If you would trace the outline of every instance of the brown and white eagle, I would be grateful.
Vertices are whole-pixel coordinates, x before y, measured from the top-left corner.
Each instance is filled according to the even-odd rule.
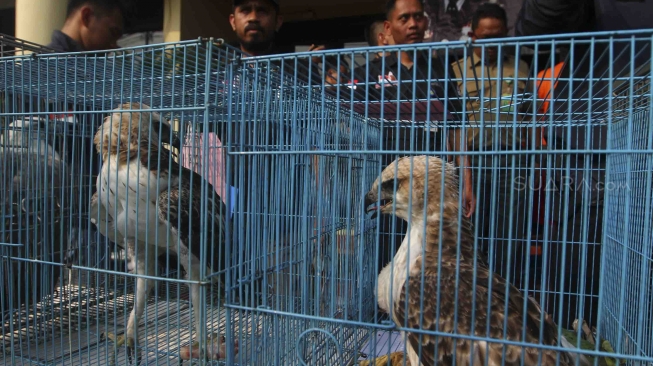
[[[365,198],[367,210],[395,215],[409,222],[409,229],[394,258],[379,274],[376,294],[380,308],[390,314],[396,325],[404,329],[407,357],[411,366],[444,365],[481,365],[520,365],[523,357],[523,365],[555,365],[558,356],[560,365],[573,365],[576,355],[572,353],[500,343],[504,337],[509,341],[575,348],[564,337],[559,340],[556,326],[533,299],[524,297],[520,291],[498,275],[490,272],[488,268],[475,254],[471,221],[459,214],[458,193],[458,178],[455,166],[436,157],[416,156],[400,158],[387,166],[373,184]],[[484,340],[474,340],[413,332],[410,329],[480,337]],[[580,355],[581,365],[589,363],[584,356]]]
[[[102,169],[96,180],[97,190],[90,203],[91,220],[102,234],[126,249],[129,269],[137,273],[135,303],[122,337],[107,332],[106,337],[114,341],[117,346],[126,345],[130,361],[135,350],[138,336],[136,320],[142,318],[148,296],[156,281],[139,276],[156,276],[156,256],[165,253],[173,254],[184,269],[187,279],[193,281],[189,285],[195,323],[194,330],[196,339],[202,327],[198,310],[207,305],[200,295],[200,269],[204,265],[205,275],[221,272],[224,268],[225,236],[227,221],[226,207],[211,185],[196,173],[179,165],[173,158],[171,151],[165,148],[162,143],[180,147],[179,140],[174,137],[169,123],[147,105],[133,103],[122,105],[106,118],[94,137],[94,143],[102,158]],[[206,357],[214,359],[224,357],[224,348],[214,340],[208,339],[210,347],[199,347],[206,349]],[[222,276],[215,276],[210,278],[214,285],[222,286]]]

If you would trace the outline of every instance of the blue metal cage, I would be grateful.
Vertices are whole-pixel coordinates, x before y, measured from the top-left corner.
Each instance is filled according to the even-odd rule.
[[[613,107],[616,112],[612,120],[611,147],[617,150],[629,151],[629,154],[611,156],[607,167],[610,179],[606,182],[606,214],[612,218],[606,227],[604,263],[615,263],[607,266],[602,278],[605,294],[602,309],[606,333],[611,340],[622,347],[622,352],[649,358],[653,357],[653,323],[651,307],[653,300],[653,243],[651,209],[653,202],[651,196],[652,157],[650,151],[652,146],[651,87],[650,64],[637,72],[632,82],[626,83],[615,89]]]
[[[1,183],[0,280],[8,284],[0,294],[4,364],[129,364],[131,347],[114,343],[126,327],[141,285],[152,291],[138,319],[135,351],[146,364],[167,364],[208,350],[191,344],[214,344],[224,335],[220,355],[208,363],[247,365],[364,365],[385,356],[408,358],[417,351],[427,360],[429,349],[415,351],[401,335],[418,333],[436,339],[456,338],[463,352],[471,341],[526,347],[524,340],[463,331],[456,327],[488,305],[476,303],[484,291],[452,286],[458,281],[420,280],[438,291],[393,307],[412,306],[413,313],[427,314],[442,308],[437,322],[404,323],[391,316],[378,292],[401,261],[399,255],[415,233],[425,254],[429,243],[415,231],[421,220],[431,220],[422,229],[435,229],[444,220],[460,228],[470,191],[478,202],[470,219],[469,252],[425,263],[433,269],[475,258],[472,266],[456,270],[455,278],[477,281],[483,271],[501,276],[514,286],[504,290],[524,301],[512,310],[537,304],[554,324],[549,330],[570,344],[552,343],[543,335],[532,335],[537,352],[557,351],[626,360],[634,364],[653,363],[651,214],[653,144],[651,74],[653,31],[586,34],[366,48],[249,57],[213,38],[123,49],[106,53],[43,54],[0,58]],[[401,155],[449,163],[460,179],[455,187],[436,174],[437,185],[451,196],[428,197],[431,204],[461,211],[457,218],[444,211],[402,220],[391,217],[419,206],[422,195],[375,217],[366,212],[374,181]],[[132,191],[138,198],[155,190],[148,179],[157,179],[158,222],[137,205],[122,229],[96,207],[103,199],[102,183],[118,160],[102,159],[92,140],[101,125],[112,129],[114,121],[128,140],[142,132],[136,155],[126,160],[147,169],[165,159],[167,167],[143,177],[126,173],[125,192],[131,177],[143,186]],[[376,185],[377,191],[401,201],[420,176],[413,169],[405,180]],[[183,173],[197,183],[184,193],[197,201],[158,196],[181,188]],[[129,228],[146,234],[133,250],[119,238]],[[163,222],[177,231],[149,238],[149,228]],[[404,68],[390,56],[400,51],[418,67]],[[209,270],[199,263],[215,256],[222,265]],[[514,324],[503,318],[494,329],[515,331]],[[197,247],[182,251],[182,230]],[[173,208],[192,219],[170,219]],[[497,61],[486,59],[488,48],[496,48]],[[167,134],[158,119],[169,120],[172,132]],[[448,238],[444,243],[462,247],[464,240]],[[216,201],[222,201],[226,211],[218,216]],[[221,229],[206,226],[219,216]],[[127,103],[139,103],[129,110],[116,108]],[[473,304],[471,312],[459,304]]]
[[[235,247],[239,252],[232,256],[234,295],[238,300],[226,308],[253,313],[258,332],[233,334],[240,344],[252,344],[250,349],[240,348],[236,363],[267,364],[333,364],[355,359],[366,332],[361,326],[349,325],[346,321],[367,322],[374,317],[374,303],[366,301],[372,297],[373,267],[360,264],[360,259],[373,254],[372,228],[359,207],[361,185],[378,167],[378,159],[358,153],[341,154],[340,150],[359,151],[378,148],[378,123],[341,108],[338,101],[312,89],[322,85],[320,74],[312,70],[309,59],[305,57],[276,60],[243,59],[231,68],[235,82],[229,94],[231,98],[230,124],[227,133],[230,137],[229,154],[233,174],[228,184],[238,188],[233,235],[240,244]],[[338,323],[325,321],[329,319],[341,319]]]
[[[215,169],[197,161],[199,154],[221,157],[223,147],[210,138],[200,138],[211,120],[214,127],[227,120],[226,95],[227,64],[238,51],[222,46],[221,41],[205,39],[171,44],[123,49],[109,53],[41,54],[1,58],[3,153],[2,213],[3,279],[8,280],[2,294],[3,362],[11,364],[122,364],[127,362],[126,353],[109,346],[103,336],[105,332],[121,332],[134,303],[135,274],[128,275],[125,260],[128,253],[93,225],[89,204],[96,187],[100,164],[92,139],[104,118],[116,107],[124,103],[139,102],[172,122],[183,144],[178,162],[208,177],[215,175]],[[143,318],[138,318],[143,352],[148,363],[179,358],[179,349],[190,342],[189,294],[180,264],[159,251],[157,255],[158,272],[151,275],[165,281],[158,281]],[[208,320],[216,330],[225,327],[225,311],[216,305],[224,299],[214,298],[193,315]],[[157,322],[160,317],[167,319],[165,323]],[[217,188],[216,179],[208,178]],[[156,333],[168,334],[161,339]]]

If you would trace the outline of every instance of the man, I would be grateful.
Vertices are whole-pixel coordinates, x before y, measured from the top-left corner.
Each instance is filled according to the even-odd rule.
[[[52,35],[51,43],[46,46],[58,52],[73,52],[107,50],[117,48],[117,42],[123,32],[125,9],[120,0],[72,0],[68,3],[66,20],[61,30],[55,30]]]
[[[385,21],[374,21],[365,32],[365,36],[369,46],[373,47],[382,45],[386,46],[396,44],[393,39],[391,33],[385,29]],[[381,63],[386,53],[381,51],[369,56],[370,60],[369,70],[381,70]],[[368,64],[363,64],[354,68],[354,83],[364,82],[364,77],[368,72]],[[365,98],[361,93],[357,93],[358,99]],[[363,57],[367,57],[364,53]]]
[[[75,52],[108,50],[117,48],[117,41],[122,36],[127,8],[120,0],[72,0],[68,2],[66,19],[62,28],[53,32],[51,42],[46,46],[57,52]],[[95,191],[95,183],[89,184],[88,176],[94,176],[99,172],[100,160],[93,147],[92,138],[67,136],[68,142],[68,148],[66,160],[71,166],[79,177],[86,177],[81,181],[74,182],[82,186],[79,192],[83,198],[81,206],[74,212],[86,212],[88,205],[88,200]],[[71,229],[71,250],[67,255],[65,261],[67,265],[72,265],[77,259],[78,253],[88,253],[89,258],[81,259],[81,265],[88,266],[96,265],[95,260],[104,257],[104,248],[87,243],[87,223],[81,220]],[[95,125],[104,116],[89,114],[76,114],[74,118],[78,124]],[[86,110],[82,105],[74,106],[69,104],[55,107],[51,110]],[[99,255],[94,254],[94,248],[100,250]],[[95,229],[91,225],[91,232],[95,234]],[[92,157],[97,157],[94,162]]]
[[[357,87],[354,92],[361,112],[373,116],[379,116],[382,108],[384,121],[382,128],[382,149],[420,153],[427,152],[443,151],[446,146],[450,146],[455,137],[454,128],[446,126],[446,138],[441,126],[435,127],[436,123],[445,121],[449,126],[455,117],[452,113],[461,110],[455,85],[446,79],[454,75],[445,65],[443,53],[434,58],[431,52],[424,50],[389,53],[384,57],[357,68],[355,76]],[[422,43],[429,22],[425,16],[423,2],[419,0],[389,0],[386,6],[386,20],[384,24],[385,31],[397,45]],[[402,241],[408,226],[403,220],[395,219],[390,216],[382,215],[379,260],[379,270],[393,258],[394,250]],[[474,211],[474,203],[468,159],[458,156],[457,161],[459,166],[465,166],[462,176],[464,185],[463,196],[464,214],[469,217]],[[400,156],[396,154],[383,154],[380,171]],[[396,111],[399,107],[402,111],[397,122]],[[449,115],[444,114],[445,105]]]
[[[276,54],[281,53],[275,47],[275,37],[283,23],[283,18],[280,14],[279,0],[234,0],[233,5],[233,11],[229,18],[232,27],[238,39],[236,46],[240,48],[244,53],[250,56],[258,56]],[[317,46],[312,44],[308,51],[317,51],[325,49],[324,45]]]
[[[283,17],[279,14],[280,10],[278,0],[235,0],[233,3],[233,12],[229,17],[230,23],[238,39],[238,45],[243,52],[252,56],[257,56],[277,53],[274,49],[274,39],[283,22]]]
[[[501,151],[520,149],[529,141],[529,128],[518,128],[513,132],[514,118],[519,123],[520,117],[515,111],[529,111],[519,95],[530,90],[528,64],[507,53],[506,48],[490,47],[483,48],[476,46],[467,58],[458,60],[452,64],[460,94],[466,96],[468,117],[465,132],[468,151],[493,151],[491,155],[475,155],[471,158],[474,178],[474,190],[479,189],[476,223],[480,242],[490,264],[494,261],[494,271],[521,289],[522,271],[529,248],[526,241],[527,225],[526,221],[529,195],[526,189],[515,189],[513,182],[521,182],[526,186],[528,157],[521,155],[501,155]],[[478,7],[472,18],[472,40],[503,38],[507,36],[507,17],[503,8],[497,4],[487,3]],[[497,126],[497,121],[505,126]]]
[[[388,45],[394,44],[391,37],[388,32],[385,31],[384,21],[378,20],[371,23],[369,27],[365,31],[365,36],[369,46],[372,47]],[[384,52],[377,52],[374,59],[378,59],[384,56]]]

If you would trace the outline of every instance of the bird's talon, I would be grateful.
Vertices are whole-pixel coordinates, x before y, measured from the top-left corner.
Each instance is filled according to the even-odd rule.
[[[132,364],[132,360],[134,359],[134,355],[136,355],[136,365],[140,365],[141,359],[140,354],[136,350],[136,343],[134,337],[127,337],[124,335],[119,336],[109,332],[101,334],[101,339],[103,338],[114,343],[114,347],[118,348],[125,345],[127,349],[127,355],[129,363]]]
[[[226,340],[224,336],[216,333],[207,335],[207,345],[202,347],[198,341],[194,341],[191,345],[180,348],[180,360],[186,360],[199,359],[203,353],[205,360],[218,360],[226,358]],[[239,353],[237,341],[234,346],[234,350],[235,354]]]

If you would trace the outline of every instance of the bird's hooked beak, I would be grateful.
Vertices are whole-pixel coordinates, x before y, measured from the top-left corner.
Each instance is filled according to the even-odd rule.
[[[178,134],[173,132],[171,135],[172,135],[170,145],[180,151],[182,147],[181,140],[178,135]]]
[[[377,200],[374,200],[371,195],[371,191],[365,195],[364,205],[365,209],[365,213],[373,212],[372,216],[369,218],[373,219],[376,218],[381,207],[381,206],[377,205]]]

